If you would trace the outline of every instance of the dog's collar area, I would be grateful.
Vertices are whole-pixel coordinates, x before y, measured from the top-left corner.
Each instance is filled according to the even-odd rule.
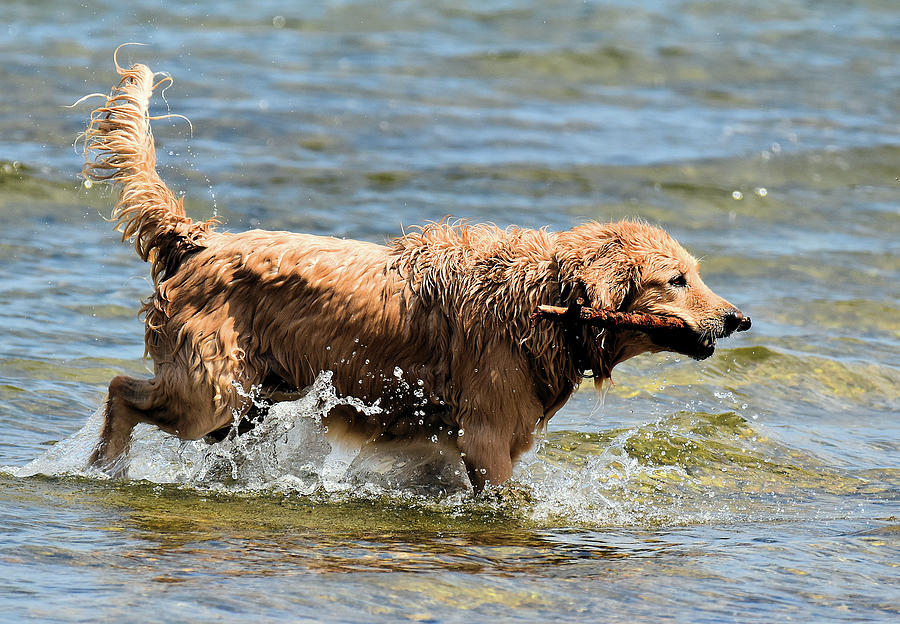
[[[575,302],[567,306],[566,317],[561,323],[563,332],[569,351],[573,355],[577,372],[581,377],[589,377],[594,375],[586,375],[587,370],[594,371],[589,356],[590,341],[585,339],[584,326],[580,321],[580,315],[584,302],[584,298],[578,297]]]
[[[575,367],[579,376],[585,377],[586,371],[593,369],[588,356],[588,346],[583,331],[584,327],[580,320],[581,309],[585,306],[586,290],[584,284],[579,282],[574,283],[562,280],[560,273],[560,262],[555,252],[552,259],[556,276],[559,305],[567,308],[565,319],[561,322],[562,330],[568,351],[573,355]],[[571,303],[573,294],[575,295],[573,304]]]

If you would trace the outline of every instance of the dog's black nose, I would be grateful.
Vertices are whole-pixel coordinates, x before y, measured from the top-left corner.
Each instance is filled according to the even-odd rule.
[[[736,309],[732,309],[725,313],[723,317],[723,322],[725,334],[729,335],[735,331],[747,331],[751,326],[751,318],[744,316],[742,312]]]

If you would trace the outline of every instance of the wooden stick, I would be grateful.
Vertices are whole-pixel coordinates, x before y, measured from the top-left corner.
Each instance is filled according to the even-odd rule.
[[[690,327],[682,320],[674,317],[640,313],[631,313],[619,312],[607,309],[595,309],[575,304],[567,308],[558,306],[540,305],[537,312],[532,315],[536,319],[564,322],[578,322],[613,329],[628,329],[646,332],[669,331],[689,331]]]

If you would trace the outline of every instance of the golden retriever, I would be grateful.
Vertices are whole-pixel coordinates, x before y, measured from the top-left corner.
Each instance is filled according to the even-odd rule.
[[[673,350],[700,359],[712,355],[717,340],[750,323],[737,308],[712,292],[699,278],[697,261],[661,229],[637,222],[587,223],[564,232],[443,223],[429,224],[384,245],[304,234],[255,230],[236,234],[216,231],[212,222],[193,222],[157,174],[148,107],[155,75],[140,63],[125,71],[104,105],[93,112],[86,136],[86,153],[96,153],[83,170],[88,179],[116,182],[121,192],[113,216],[125,239],[132,238],[140,257],[150,262],[155,291],[143,305],[146,349],[155,364],[152,380],[118,376],[110,382],[101,439],[90,461],[113,474],[121,469],[134,425],[147,422],[185,440],[221,435],[244,417],[253,416],[246,390],[255,386],[270,395],[303,391],[321,371],[332,371],[336,392],[380,405],[382,412],[368,416],[347,405],[334,408],[325,419],[329,428],[373,442],[438,440],[459,450],[475,492],[509,479],[516,460],[532,445],[533,433],[560,409],[589,370],[601,384],[617,363],[647,351]],[[540,304],[568,305],[579,298],[593,307],[671,315],[687,322],[693,330],[690,337],[668,342],[637,331],[603,331],[583,325],[572,331],[553,323],[535,323],[530,317]]]

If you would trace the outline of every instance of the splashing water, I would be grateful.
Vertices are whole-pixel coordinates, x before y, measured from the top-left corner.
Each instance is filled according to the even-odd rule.
[[[348,405],[369,416],[381,413],[381,407],[337,394],[328,371],[321,373],[301,399],[273,404],[257,427],[242,435],[231,434],[220,442],[182,441],[148,425],[136,426],[127,458],[127,478],[239,494],[271,492],[304,496],[323,494],[339,500],[382,497],[440,508],[448,512],[487,511],[514,514],[540,524],[560,522],[587,525],[630,525],[701,523],[780,517],[812,491],[820,495],[854,486],[847,479],[824,469],[798,468],[794,457],[754,429],[752,422],[735,413],[709,414],[682,411],[639,426],[596,433],[561,431],[545,434],[515,468],[513,480],[478,499],[471,499],[471,487],[457,449],[439,444],[400,442],[374,444],[330,434],[322,419],[337,405]],[[103,411],[99,408],[79,431],[24,467],[9,469],[14,476],[63,475],[109,478],[103,473],[87,466],[102,427]],[[806,456],[799,464],[811,467],[817,462]],[[261,404],[252,390],[247,399]]]
[[[382,412],[379,404],[369,405],[353,397],[339,397],[331,382],[332,372],[322,372],[301,399],[273,404],[259,424],[241,436],[231,435],[221,442],[183,441],[147,424],[135,427],[127,460],[127,478],[158,483],[177,483],[195,487],[237,492],[276,491],[309,494],[316,492],[380,495],[395,488],[418,493],[443,493],[469,489],[460,457],[434,445],[374,445],[330,435],[322,419],[337,405],[350,405],[366,416]],[[103,408],[99,408],[80,431],[55,445],[39,458],[10,472],[19,477],[62,474],[107,478],[105,474],[88,466],[88,460],[98,441],[103,420]],[[258,405],[262,405],[251,390],[246,397]]]

